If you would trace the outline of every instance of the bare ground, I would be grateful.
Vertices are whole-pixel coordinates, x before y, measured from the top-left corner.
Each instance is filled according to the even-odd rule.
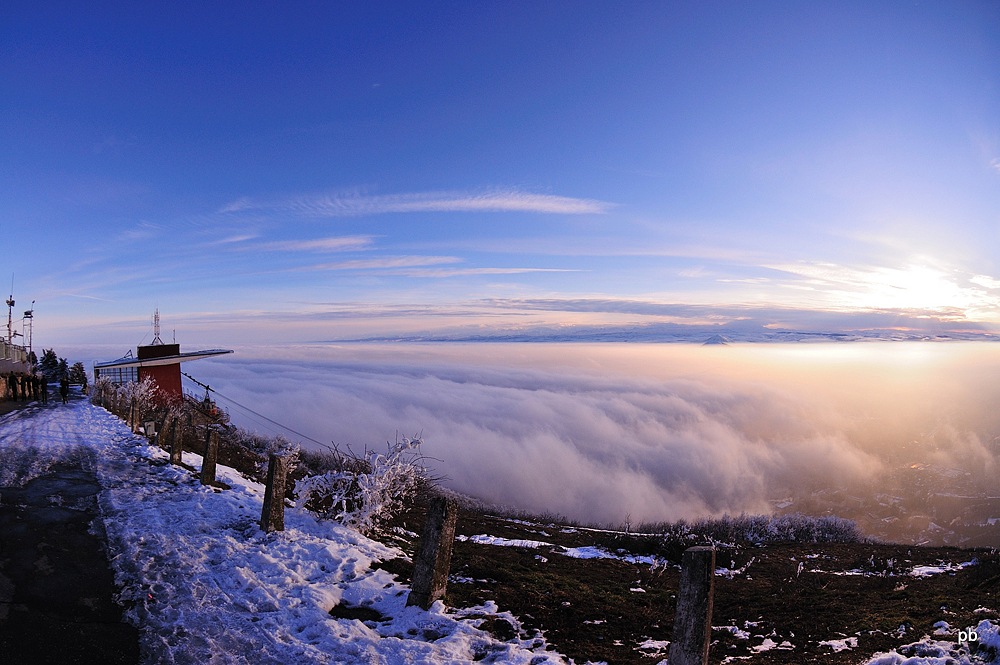
[[[888,544],[788,544],[719,548],[717,566],[741,572],[716,578],[710,663],[747,659],[750,663],[810,663],[853,664],[934,633],[937,621],[947,621],[954,632],[1000,616],[1000,558],[995,550],[928,548]],[[491,599],[523,620],[525,633],[541,629],[552,647],[579,662],[657,663],[666,658],[673,624],[682,548],[665,546],[660,539],[544,523],[530,523],[472,512],[461,513],[456,533],[467,536],[483,534],[515,540],[532,540],[553,543],[543,547],[501,547],[466,541],[455,542],[447,604],[458,607],[477,605]],[[596,545],[614,553],[655,554],[665,557],[666,565],[635,564],[613,559],[577,559],[560,554],[560,549]],[[954,569],[925,577],[913,576],[914,567],[945,566]],[[406,580],[413,566],[397,560],[384,565]],[[404,528],[419,533],[421,518],[413,513]],[[506,624],[492,627],[499,638],[514,629]],[[401,543],[409,552],[415,538],[410,536]],[[838,641],[850,647],[837,651]]]

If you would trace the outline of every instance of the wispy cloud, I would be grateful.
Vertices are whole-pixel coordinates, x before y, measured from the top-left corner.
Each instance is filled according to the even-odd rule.
[[[133,242],[146,240],[155,237],[161,233],[163,229],[161,225],[145,221],[141,221],[130,229],[124,231],[121,235],[121,239]]]
[[[389,195],[367,195],[355,193],[340,193],[298,197],[280,201],[264,202],[241,198],[219,209],[222,214],[269,210],[288,212],[301,216],[321,218],[419,212],[526,212],[548,214],[602,214],[611,209],[613,204],[597,200],[527,192],[515,189],[500,189],[481,192],[442,192],[408,193]]]
[[[976,275],[969,280],[970,282],[989,289],[1000,289],[1000,280],[984,275]]]
[[[102,298],[95,296],[83,294],[73,293],[64,293],[60,295],[67,297],[88,300],[94,301],[107,302],[114,302],[114,300],[106,298]]]
[[[344,236],[320,238],[308,240],[274,241],[255,246],[254,249],[262,249],[268,251],[307,252],[334,252],[362,250],[372,247],[374,237],[369,235],[356,235],[354,236]]]
[[[218,210],[218,212],[223,214],[230,213],[235,213],[258,208],[261,206],[254,204],[248,197],[242,197],[225,205]]]
[[[723,326],[727,334],[748,333],[779,329],[810,332],[856,333],[879,330],[911,330],[939,334],[987,330],[989,326],[977,322],[976,311],[951,307],[923,308],[856,308],[808,306],[758,303],[708,305],[623,298],[593,297],[589,298],[495,298],[481,301],[486,308],[519,312],[547,312],[557,316],[562,313],[593,316],[577,320],[580,336],[586,336],[598,330],[628,332],[648,338],[680,332],[718,332]],[[606,315],[626,318],[626,324],[619,318],[607,320]],[[547,331],[540,327],[538,333],[544,335]],[[551,320],[543,315],[542,322]]]
[[[260,236],[256,234],[238,234],[219,239],[209,244],[216,245],[234,245],[248,242],[256,239]]]
[[[406,268],[454,263],[459,263],[463,260],[457,257],[441,256],[388,256],[379,258],[359,259],[308,266],[305,270],[369,270]]]
[[[915,261],[897,266],[847,266],[830,263],[816,263],[802,262],[768,266],[792,276],[800,284],[825,297],[830,308],[885,310],[920,310],[970,318],[986,317],[995,319],[1000,308],[1000,299],[982,289],[998,283],[990,277],[972,275],[926,261]]]
[[[551,273],[582,272],[581,270],[573,269],[531,268],[497,268],[483,267],[481,268],[461,268],[423,269],[407,270],[405,274],[416,277],[445,278],[451,277],[485,275],[509,275],[535,273]]]

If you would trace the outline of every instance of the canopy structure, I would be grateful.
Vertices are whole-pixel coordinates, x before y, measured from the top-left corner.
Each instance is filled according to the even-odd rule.
[[[172,401],[181,399],[183,395],[181,384],[180,363],[216,356],[233,353],[232,350],[216,349],[182,353],[178,344],[161,344],[137,347],[137,358],[129,354],[117,360],[95,363],[94,368],[95,380],[101,377],[106,377],[116,384],[122,384],[131,381],[141,381],[148,377],[155,381],[159,389],[162,401]]]

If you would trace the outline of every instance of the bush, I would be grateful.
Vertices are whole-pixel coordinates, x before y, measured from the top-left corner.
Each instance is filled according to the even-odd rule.
[[[277,454],[288,459],[288,471],[290,475],[298,467],[301,451],[299,445],[279,435],[273,436],[264,436],[239,427],[231,427],[224,435],[225,442],[229,447],[234,448],[242,453],[244,457],[249,456],[252,465],[252,470],[247,468],[246,462],[236,468],[262,483],[266,478],[268,459],[271,454]]]
[[[672,527],[667,533],[668,537],[694,539],[726,544],[765,544],[787,542],[810,543],[857,543],[865,540],[861,530],[853,520],[831,516],[813,517],[795,513],[777,516],[742,514],[738,516],[725,515],[719,518],[702,519],[692,523],[680,522]]]
[[[325,518],[334,520],[366,534],[371,533],[402,509],[427,481],[426,471],[419,450],[422,441],[418,438],[405,438],[387,446],[386,454],[367,451],[364,456],[340,455],[334,458],[340,468],[304,478],[296,483],[297,505],[311,509]]]
[[[100,376],[95,382],[91,391],[91,402],[103,407],[121,418],[128,420],[131,409],[137,409],[138,422],[142,422],[145,416],[152,413],[156,410],[156,396],[158,389],[155,382],[151,378],[147,377],[140,382],[130,382],[123,384],[115,384],[107,376]]]

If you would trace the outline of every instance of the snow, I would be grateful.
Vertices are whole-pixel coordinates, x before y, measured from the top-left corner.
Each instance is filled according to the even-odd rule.
[[[643,653],[643,656],[655,658],[668,655],[670,642],[663,640],[657,640],[647,639],[635,646],[634,650]]]
[[[286,508],[285,531],[263,534],[258,525],[265,488],[220,465],[217,478],[233,487],[224,491],[201,486],[190,471],[168,464],[168,455],[130,432],[118,418],[82,400],[65,405],[19,411],[0,418],[0,483],[21,484],[63,461],[79,461],[93,469],[102,487],[99,505],[126,620],[140,628],[144,663],[278,664],[293,663],[564,663],[567,659],[549,650],[542,635],[525,635],[517,618],[490,602],[476,608],[448,609],[439,601],[428,611],[405,605],[409,588],[374,564],[405,555],[336,523],[320,521],[304,510]],[[477,627],[489,617],[501,617],[519,629],[520,638],[503,643]],[[337,605],[372,609],[378,619],[334,619],[328,612]],[[185,453],[184,463],[199,469],[200,456]]]
[[[988,620],[983,620],[974,629],[977,636],[975,653],[971,654],[966,646],[953,641],[936,639],[926,635],[922,640],[898,648],[888,653],[878,654],[867,661],[864,665],[1000,665],[1000,627]],[[935,635],[950,633],[951,627],[944,621],[936,623]]]
[[[834,653],[846,650],[857,648],[858,644],[858,637],[848,637],[844,639],[820,641],[819,646],[827,646],[833,649]]]
[[[941,636],[946,636],[952,634],[952,629],[949,623],[943,620],[935,623],[933,626],[935,628],[934,635]]]
[[[485,545],[526,548],[532,549],[542,547],[551,546],[552,544],[547,542],[521,539],[517,540],[508,539],[482,534],[471,536],[458,535],[455,539],[462,542],[470,542]]]
[[[739,575],[745,574],[751,565],[756,561],[756,557],[752,557],[743,567],[733,569],[718,567],[715,572],[716,576],[732,580]]]
[[[583,559],[613,559],[628,563],[655,566],[665,564],[662,558],[644,555],[616,554],[596,546],[587,546],[568,548],[557,546],[549,542],[519,539],[510,539],[484,534],[478,534],[472,536],[458,535],[455,539],[461,542],[471,542],[482,545],[534,549],[545,547],[553,548],[552,552],[572,558]],[[548,561],[543,557],[536,557],[544,561]]]
[[[974,565],[976,561],[966,561],[968,562],[958,563],[943,562],[935,566],[916,566],[911,570],[910,575],[914,577],[927,577],[939,574],[956,572],[964,568]]]
[[[917,578],[925,578],[941,574],[952,574],[975,564],[975,560],[959,563],[939,561],[938,565],[927,565],[915,566],[908,572],[898,574],[894,572],[878,571],[858,569],[859,568],[843,571],[836,571],[817,568],[807,570],[804,572],[842,576],[883,577],[896,577],[900,575]]]
[[[781,642],[780,644],[768,637],[764,639],[761,644],[750,648],[751,650],[757,653],[761,653],[775,649],[780,650],[790,650],[794,649],[794,645],[786,640]]]
[[[728,626],[713,626],[712,629],[731,633],[736,639],[743,640],[749,640],[751,635],[747,632],[734,625],[730,625]]]

